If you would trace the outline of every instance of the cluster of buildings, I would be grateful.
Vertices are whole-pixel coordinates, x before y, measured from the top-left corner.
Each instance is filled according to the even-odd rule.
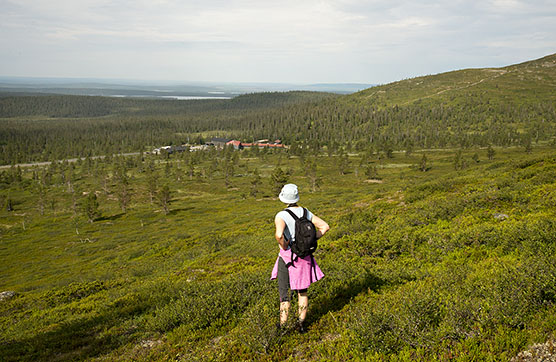
[[[152,151],[153,154],[160,154],[163,150],[169,154],[178,152],[202,150],[208,149],[210,147],[224,148],[232,145],[234,149],[239,150],[252,147],[265,148],[285,148],[280,139],[278,139],[271,143],[267,138],[250,143],[244,143],[240,141],[231,139],[219,138],[216,137],[211,139],[211,141],[207,142],[203,145],[195,146],[184,145],[178,146],[165,146],[157,148]]]
[[[278,139],[270,143],[268,139],[264,139],[260,140],[250,143],[244,143],[240,141],[227,139],[223,138],[214,138],[209,142],[205,145],[212,146],[222,148],[228,146],[233,146],[235,150],[240,149],[253,147],[266,148],[286,148],[281,142],[282,141]]]

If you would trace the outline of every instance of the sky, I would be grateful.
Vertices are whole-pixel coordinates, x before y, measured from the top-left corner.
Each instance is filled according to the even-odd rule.
[[[89,78],[169,81],[313,83],[361,83],[382,84],[413,77],[466,68],[499,67],[542,57],[556,52],[556,0],[398,0],[255,0],[0,0],[0,76]]]

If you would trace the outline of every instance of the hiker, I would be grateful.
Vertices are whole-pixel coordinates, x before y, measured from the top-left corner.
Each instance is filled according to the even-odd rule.
[[[312,254],[300,257],[292,252],[290,245],[292,238],[295,242],[295,227],[296,223],[295,219],[287,210],[293,213],[300,219],[303,215],[314,225],[313,229],[316,233],[316,239],[322,237],[329,229],[329,225],[323,220],[297,204],[299,200],[298,187],[294,184],[286,184],[282,189],[278,199],[287,205],[287,209],[277,213],[275,217],[275,237],[280,247],[279,255],[273,269],[271,279],[278,279],[278,285],[280,301],[280,320],[279,327],[283,328],[287,321],[289,312],[291,296],[290,290],[298,292],[299,304],[297,330],[304,334],[308,303],[307,290],[311,283],[321,279],[325,276],[316,263]]]

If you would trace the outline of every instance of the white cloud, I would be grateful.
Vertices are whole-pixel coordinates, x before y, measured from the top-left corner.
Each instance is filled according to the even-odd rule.
[[[556,47],[556,4],[550,0],[529,1],[509,0],[466,1],[462,0],[446,1],[417,0],[409,1],[308,0],[304,1],[280,0],[269,2],[246,0],[81,0],[77,1],[59,0],[0,0],[0,45],[6,52],[0,60],[0,75],[54,75],[143,78],[177,78],[185,80],[326,82],[333,81],[387,82],[406,77],[472,66],[495,66],[542,56],[552,52]]]

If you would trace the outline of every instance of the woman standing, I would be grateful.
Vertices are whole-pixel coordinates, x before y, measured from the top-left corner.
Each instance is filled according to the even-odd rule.
[[[275,237],[280,246],[279,255],[274,266],[271,279],[278,279],[278,285],[280,300],[280,327],[284,326],[288,318],[291,298],[290,290],[297,291],[299,300],[298,321],[297,329],[302,333],[306,332],[304,323],[306,319],[308,304],[307,290],[311,283],[321,280],[324,275],[314,260],[313,256],[309,255],[303,258],[297,256],[290,251],[290,242],[295,239],[295,219],[288,211],[284,210],[277,213],[275,220]],[[315,226],[317,239],[323,236],[329,229],[329,225],[324,221],[309,211],[297,205],[299,198],[298,189],[295,184],[288,184],[283,187],[279,196],[280,201],[287,204],[287,209],[298,217],[305,215]]]

